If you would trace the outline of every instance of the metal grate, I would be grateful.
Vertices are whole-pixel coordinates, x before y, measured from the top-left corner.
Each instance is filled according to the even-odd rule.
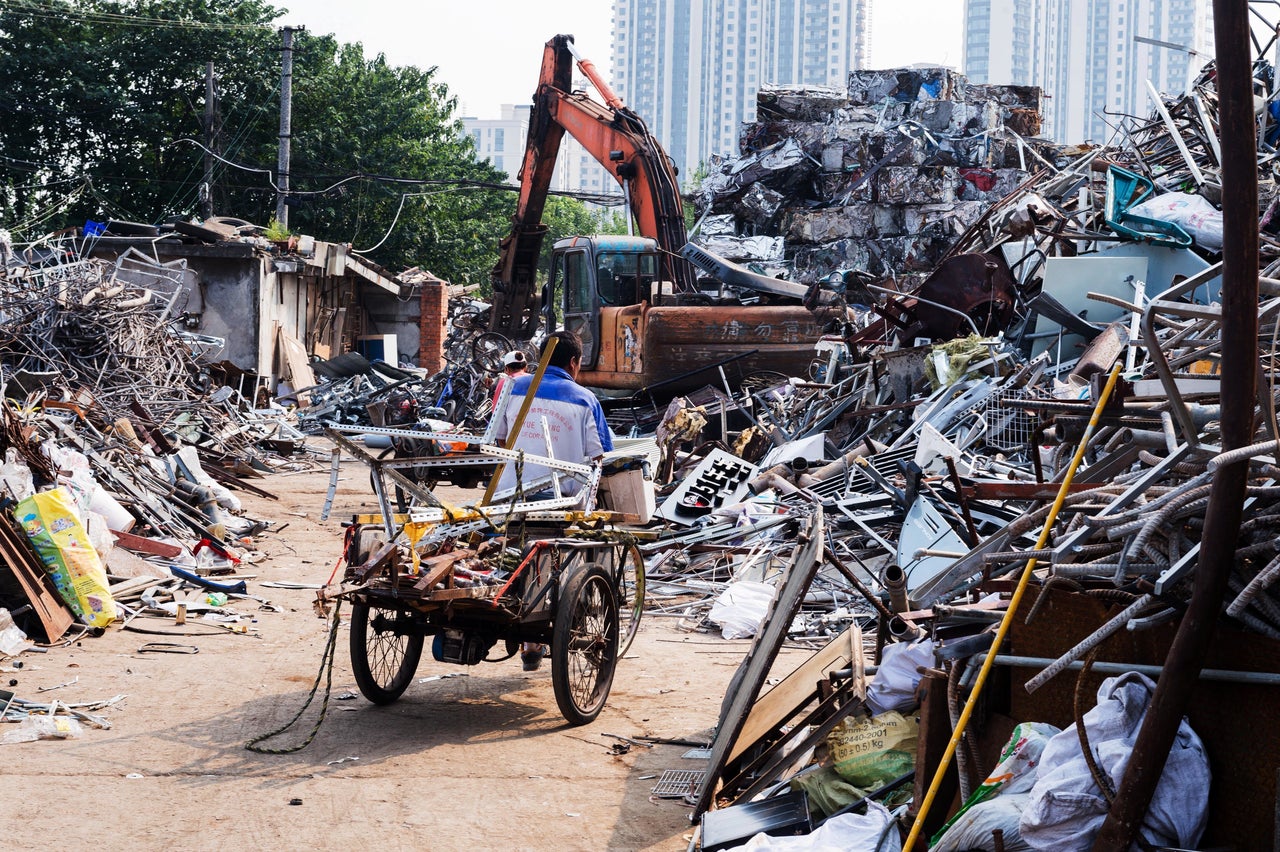
[[[692,797],[698,795],[704,774],[704,770],[690,770],[668,769],[663,772],[657,783],[652,790],[652,795],[661,798],[677,798]]]
[[[1034,415],[1025,410],[1005,405],[1006,400],[1029,398],[1026,392],[1018,388],[995,393],[969,410],[969,413],[977,413],[982,415],[988,425],[984,441],[997,449],[1009,452],[1027,449],[1036,423]]]

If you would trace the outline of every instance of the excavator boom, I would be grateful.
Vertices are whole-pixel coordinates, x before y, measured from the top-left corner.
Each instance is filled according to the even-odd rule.
[[[541,222],[561,141],[566,132],[612,174],[622,187],[640,235],[655,239],[665,259],[664,278],[673,282],[676,292],[696,290],[696,272],[679,254],[687,238],[677,176],[669,157],[649,132],[643,121],[603,85],[590,62],[579,60],[579,66],[609,103],[601,104],[584,93],[571,91],[574,56],[571,35],[557,35],[546,43],[539,84],[533,100],[525,153],[519,174],[520,192],[512,231],[501,243],[499,260],[492,273],[493,303],[489,329],[516,339],[528,339],[537,332],[541,304],[537,284],[537,265],[547,227]]]

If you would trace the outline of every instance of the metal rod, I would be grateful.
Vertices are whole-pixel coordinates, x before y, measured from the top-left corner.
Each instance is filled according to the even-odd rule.
[[[926,819],[957,747],[981,694],[994,662],[988,658],[981,667],[974,687],[954,728],[952,736],[935,771],[925,796],[918,810],[903,848],[912,851],[923,830]],[[1050,508],[1035,548],[1043,549],[1047,543],[1058,514],[1070,491],[1070,487],[1106,405],[1118,381],[1121,366],[1117,364],[1112,369],[1095,405],[1094,411],[1067,469],[1054,503]],[[1004,619],[999,626],[991,648],[991,654],[997,654],[1008,632],[1036,565],[1036,560],[1032,557],[1027,562],[1012,596]]]

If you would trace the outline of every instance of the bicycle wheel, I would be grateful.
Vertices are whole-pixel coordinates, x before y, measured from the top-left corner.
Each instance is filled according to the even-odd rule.
[[[620,659],[627,653],[638,631],[645,604],[645,560],[635,543],[626,542],[615,546],[614,554],[619,616],[619,644],[618,655]]]
[[[497,373],[502,370],[502,357],[514,348],[510,340],[502,334],[495,332],[486,332],[476,337],[471,347],[473,362],[479,368],[490,373]]]
[[[413,679],[422,653],[424,638],[409,613],[401,610],[375,610],[371,616],[371,608],[367,603],[353,602],[350,629],[350,650],[353,674],[361,693],[375,704],[384,705],[392,703],[401,696]]]
[[[601,565],[588,563],[572,573],[559,589],[552,640],[552,681],[557,704],[564,718],[572,725],[586,724],[594,720],[602,710],[610,690],[618,654],[618,611],[613,580]]]
[[[739,385],[744,393],[753,394],[789,383],[789,377],[782,373],[768,370],[757,370],[744,374]]]

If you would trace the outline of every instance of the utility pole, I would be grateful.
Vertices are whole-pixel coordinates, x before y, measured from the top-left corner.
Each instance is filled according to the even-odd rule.
[[[201,190],[201,216],[206,219],[213,215],[213,206],[212,191],[214,159],[216,97],[213,61],[206,62],[205,79],[206,84],[203,129],[205,151],[204,156],[204,175]]]
[[[277,186],[276,219],[283,227],[288,228],[288,209],[285,201],[289,188],[293,51],[293,36],[295,32],[305,31],[305,27],[286,27],[281,30],[283,37],[278,164],[277,171]]]

